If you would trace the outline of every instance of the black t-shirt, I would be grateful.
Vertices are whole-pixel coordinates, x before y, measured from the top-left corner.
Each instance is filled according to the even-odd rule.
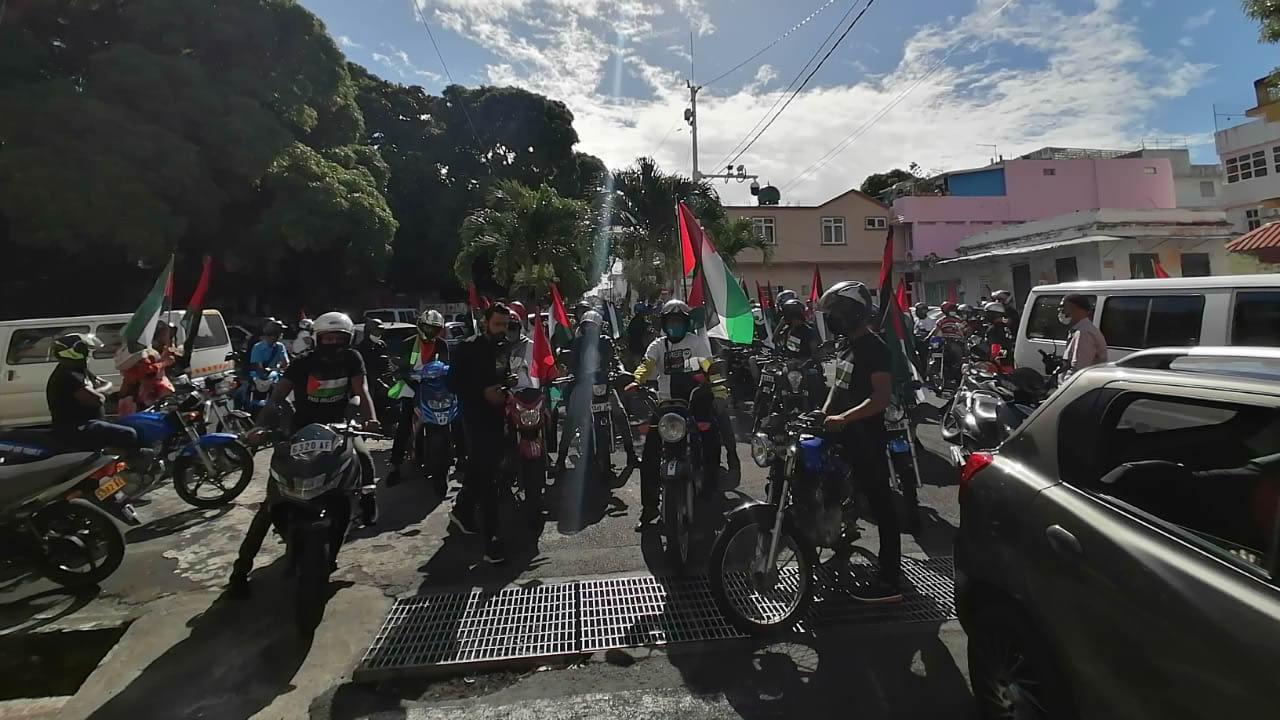
[[[362,356],[355,349],[347,348],[330,357],[314,351],[300,357],[287,368],[284,376],[293,384],[294,406],[293,427],[300,428],[311,423],[336,423],[345,420],[347,403],[354,393],[350,379],[366,375]]]
[[[501,346],[483,333],[464,340],[454,348],[448,381],[449,390],[457,394],[461,404],[463,421],[470,426],[491,429],[500,428],[503,420],[503,410],[488,403],[483,394],[484,388],[505,383],[509,370],[509,357],[505,343]]]
[[[850,340],[841,353],[837,363],[834,388],[836,394],[830,412],[834,414],[843,412],[859,405],[871,397],[873,390],[871,377],[874,372],[892,373],[888,348],[878,335],[869,332],[860,337]],[[883,413],[878,414],[847,425],[848,431],[878,443],[885,431]]]
[[[814,327],[806,323],[789,328],[785,339],[782,343],[782,351],[786,357],[811,359],[815,354],[815,349],[819,342],[819,337]]]
[[[75,396],[76,392],[82,388],[92,388],[100,382],[89,369],[75,370],[60,362],[52,372],[46,387],[46,397],[50,412],[54,431],[61,435],[73,433],[82,425],[91,420],[99,420],[103,418],[103,409],[100,403],[97,407],[84,406]]]

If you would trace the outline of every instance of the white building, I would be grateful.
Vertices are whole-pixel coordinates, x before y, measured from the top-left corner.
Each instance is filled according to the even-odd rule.
[[[1078,280],[1103,280],[1157,277],[1157,266],[1170,277],[1220,275],[1241,271],[1233,268],[1234,258],[1223,246],[1234,235],[1224,212],[1209,210],[1167,209],[1136,210],[1105,209],[1074,212],[1048,219],[1011,226],[966,238],[958,248],[960,256],[932,263],[925,272],[925,281],[953,284],[959,302],[973,302],[997,289],[1011,289],[1019,305],[1033,286]]]
[[[1253,121],[1215,133],[1215,144],[1224,168],[1224,181],[1220,206],[1238,234],[1255,228],[1269,220],[1280,219],[1280,88],[1269,83],[1268,78],[1262,78],[1254,82],[1258,106],[1246,111]]]

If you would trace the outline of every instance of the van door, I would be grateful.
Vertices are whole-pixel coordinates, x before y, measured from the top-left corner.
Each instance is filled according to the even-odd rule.
[[[47,382],[56,364],[52,351],[53,341],[59,336],[70,333],[89,333],[90,325],[10,326],[8,335],[5,339],[3,373],[0,377],[0,425],[30,425],[47,423],[50,419],[45,393]]]
[[[1108,361],[1116,361],[1139,349],[1168,346],[1194,346],[1200,344],[1204,321],[1206,300],[1204,294],[1146,295],[1117,294],[1106,297],[1097,324],[1108,344]]]
[[[189,375],[193,378],[232,370],[235,363],[227,358],[232,352],[231,341],[223,318],[217,310],[205,310],[200,325],[190,361]],[[179,337],[179,345],[185,344],[185,335],[180,326]]]
[[[1236,290],[1232,303],[1228,344],[1235,345],[1280,347],[1280,289],[1263,289]]]
[[[1030,306],[1025,308],[1019,331],[1020,335],[1015,344],[1015,366],[1020,367],[1028,367],[1042,373],[1046,370],[1039,351],[1061,355],[1065,349],[1068,331],[1067,327],[1058,321],[1058,308],[1064,295],[1060,293],[1048,294],[1033,294],[1029,298]],[[1096,295],[1086,295],[1092,304],[1096,307]]]

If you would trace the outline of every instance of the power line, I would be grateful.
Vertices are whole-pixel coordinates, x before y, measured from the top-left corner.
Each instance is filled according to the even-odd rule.
[[[904,99],[909,94],[940,68],[961,45],[961,38],[935,63],[911,85],[898,95],[885,106],[820,157],[797,176],[783,185],[781,189],[785,191],[802,183],[827,164],[851,145]],[[1008,0],[986,19],[990,22],[1014,1]]]
[[[743,138],[738,141],[717,165],[723,167],[729,159],[771,115],[781,102],[786,93],[792,89],[816,59],[826,45],[835,35],[839,28],[855,9],[859,0],[854,0],[838,22],[834,24],[830,32],[819,45],[805,64],[777,97],[769,109],[764,113]]]
[[[656,158],[657,153],[663,148],[670,137],[671,137],[672,133],[679,129],[680,124],[676,124],[670,128],[660,141],[655,150],[652,151],[649,156]]]
[[[869,0],[863,8],[822,58],[804,79],[778,111],[765,125],[727,164],[731,165],[737,161],[769,128],[781,115],[826,61],[868,10],[874,4],[875,0]]]
[[[785,32],[763,47],[728,70],[722,73],[711,80],[702,84],[702,87],[707,87],[732,74],[776,45],[806,24],[829,6],[834,4],[835,0],[828,0]]]
[[[451,85],[457,85],[453,78],[428,22],[418,6],[416,0],[410,0],[415,16],[426,30],[432,45],[444,71]],[[462,98],[459,98],[458,104],[477,142],[478,149],[483,149],[484,145]]]

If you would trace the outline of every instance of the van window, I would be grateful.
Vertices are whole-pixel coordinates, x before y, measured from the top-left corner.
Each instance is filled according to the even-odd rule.
[[[372,311],[367,311],[364,315],[365,319],[377,319],[386,322],[396,322],[396,317],[395,312],[391,310],[376,310]]]
[[[1161,346],[1182,346],[1199,344],[1205,298],[1201,295],[1187,296],[1112,296],[1106,299],[1100,329],[1110,347],[1137,349]]]
[[[126,323],[122,322],[98,324],[94,332],[105,346],[93,351],[93,357],[99,359],[107,359],[112,358],[123,343],[123,339],[120,333]]]
[[[16,329],[11,337],[6,356],[8,365],[34,364],[55,361],[51,353],[53,342],[59,336],[72,333],[90,333],[90,328],[86,324],[77,326],[62,326]]]
[[[1248,292],[1241,291],[1236,293],[1231,335],[1230,340],[1233,345],[1280,346],[1280,290]]]
[[[1068,328],[1058,321],[1058,308],[1064,296],[1060,294],[1038,296],[1032,306],[1030,315],[1028,319],[1027,334],[1028,338],[1066,341]],[[1096,305],[1096,295],[1086,295],[1092,305]]]

